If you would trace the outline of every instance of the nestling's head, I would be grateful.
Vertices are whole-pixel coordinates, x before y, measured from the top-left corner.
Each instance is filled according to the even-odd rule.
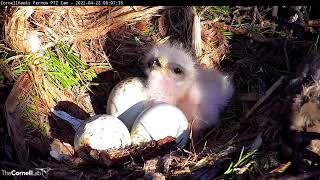
[[[194,78],[196,71],[195,63],[191,56],[181,48],[176,46],[172,46],[165,44],[167,45],[158,45],[153,47],[151,51],[147,54],[146,61],[146,71],[149,77],[154,78],[160,78],[160,82],[165,81],[166,85],[174,85],[175,90],[182,90],[188,87]],[[170,84],[173,83],[175,84]]]
[[[176,103],[178,99],[185,95],[187,91],[191,88],[192,84],[194,81],[197,71],[195,63],[191,56],[186,51],[179,47],[175,45],[164,44],[164,45],[155,45],[147,55],[145,63],[146,65],[146,71],[148,75],[148,84],[151,98],[155,100],[170,103]]]

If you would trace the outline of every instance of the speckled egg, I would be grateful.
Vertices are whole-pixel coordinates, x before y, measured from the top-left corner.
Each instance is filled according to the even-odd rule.
[[[74,139],[74,147],[77,152],[81,147],[90,147],[91,149],[100,150],[117,149],[124,148],[127,146],[131,145],[130,133],[125,125],[118,118],[108,115],[102,114],[104,115],[98,115],[91,117],[81,124],[80,128],[76,132]]]
[[[138,144],[149,141],[154,140],[159,140],[164,138],[168,136],[176,137],[176,142],[178,147],[182,147],[186,145],[189,135],[188,122],[186,117],[184,113],[180,109],[173,105],[163,103],[159,103],[151,106],[144,110],[137,118],[133,125],[131,132],[131,139],[133,144]]]
[[[115,86],[111,92],[108,98],[106,113],[109,114],[120,119],[127,127],[130,130],[134,122],[139,114],[144,110],[146,102],[147,97],[147,93],[143,79],[135,77],[136,78],[129,78],[122,81]]]

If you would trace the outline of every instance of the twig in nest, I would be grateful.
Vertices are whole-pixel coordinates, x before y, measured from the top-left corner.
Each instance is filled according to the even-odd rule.
[[[162,34],[160,35],[164,37],[166,34],[166,29],[164,21],[164,16],[160,16],[158,20],[159,27],[158,25],[159,33]]]
[[[281,84],[282,82],[285,78],[286,77],[282,76],[266,91],[265,95],[260,98],[253,107],[249,110],[245,116],[245,118],[247,118],[254,113],[257,108],[274,92]]]
[[[257,20],[259,24],[260,22],[261,24],[262,18],[257,6],[254,6],[253,13],[253,19],[251,23],[252,24],[254,24]]]
[[[284,42],[283,47],[283,52],[284,50],[285,59],[288,73],[289,71],[290,73],[290,62],[288,57],[287,48],[287,38]]]
[[[92,161],[102,164],[107,165],[105,166],[121,165],[126,162],[133,160],[139,161],[153,158],[153,157],[166,154],[173,146],[176,142],[175,143],[175,138],[171,137],[166,137],[166,138],[156,141],[152,141],[145,144],[141,146],[132,146],[128,148],[120,150],[111,150],[103,151],[93,150],[89,147],[83,147],[79,150],[78,155],[83,158]],[[90,155],[90,157],[87,156]]]
[[[201,31],[201,27],[200,18],[195,9],[193,9],[194,18],[193,22],[192,35],[192,46],[195,52],[196,56],[196,57],[200,57],[202,54],[202,46]]]

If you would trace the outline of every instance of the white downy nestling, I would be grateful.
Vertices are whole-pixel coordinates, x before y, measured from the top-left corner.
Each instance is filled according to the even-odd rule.
[[[146,60],[148,79],[147,83],[148,95],[152,102],[163,102],[176,105],[178,107],[185,113],[192,128],[193,139],[198,139],[204,129],[213,127],[219,120],[219,113],[227,104],[233,93],[233,85],[227,76],[216,70],[208,70],[200,67],[186,51],[179,47],[166,44],[154,46],[147,55]]]

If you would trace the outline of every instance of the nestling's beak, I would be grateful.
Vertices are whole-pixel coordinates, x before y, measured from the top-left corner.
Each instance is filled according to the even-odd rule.
[[[149,65],[148,63],[149,68],[153,69],[157,67],[161,67],[161,65],[159,59],[160,58],[156,58],[151,61],[153,62],[149,62]]]
[[[157,58],[159,63],[161,67],[166,67],[167,65],[167,59],[163,58],[165,57],[160,57],[158,58]]]
[[[165,67],[167,63],[167,60],[165,58],[161,57],[157,57],[151,62],[150,62],[149,66],[150,68],[159,67]]]
[[[162,75],[167,76],[168,74],[167,65],[167,61],[166,59],[162,57],[157,57],[159,58],[155,58],[155,59],[152,63],[152,70],[154,70],[160,72]]]

